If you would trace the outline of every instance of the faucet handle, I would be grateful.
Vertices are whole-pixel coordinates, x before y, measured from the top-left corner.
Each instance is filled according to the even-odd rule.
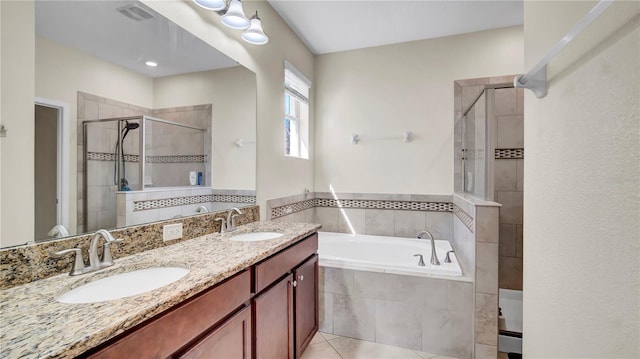
[[[111,239],[107,239],[104,244],[103,251],[103,257],[101,263],[101,265],[105,267],[113,265],[114,263],[111,253],[110,246],[113,243],[119,243],[124,241],[124,238],[120,238],[116,239],[112,238]]]
[[[220,222],[221,227],[220,229],[220,233],[225,233],[227,230],[227,224],[225,219],[223,218],[214,218],[215,220]]]
[[[73,253],[75,257],[74,264],[70,271],[69,275],[72,276],[82,274],[84,270],[85,266],[84,261],[81,250],[78,248],[72,248],[53,253],[53,257],[62,257],[69,253]]]
[[[419,266],[425,266],[425,263],[423,259],[423,255],[421,254],[414,254],[414,257],[419,257],[418,267]]]
[[[454,250],[451,250],[446,253],[446,256],[444,260],[445,263],[452,263],[452,261],[450,257],[450,253],[454,253]]]
[[[234,229],[236,228],[237,224],[237,218],[241,215],[237,214],[233,214],[231,218],[231,228]]]

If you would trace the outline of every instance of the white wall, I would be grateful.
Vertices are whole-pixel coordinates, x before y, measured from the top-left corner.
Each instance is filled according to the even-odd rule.
[[[219,16],[214,13],[200,8],[191,2],[160,1],[144,0],[144,3],[180,26],[191,32],[256,73],[257,87],[257,200],[261,208],[261,218],[265,218],[266,199],[281,197],[303,192],[304,188],[313,188],[313,166],[312,161],[284,157],[283,115],[284,111],[284,59],[295,65],[306,76],[313,81],[313,55],[266,1],[243,1],[245,13],[250,14],[258,10],[265,31],[270,37],[270,42],[263,46],[256,46],[244,43],[240,37],[241,31],[229,29],[220,23]],[[313,154],[313,141],[310,146]],[[311,110],[313,124],[313,106]]]
[[[211,162],[213,171],[212,186],[216,189],[232,189],[255,190],[256,186],[255,176],[256,172],[256,74],[241,66],[225,69],[159,78],[154,80],[154,109],[212,103],[212,129],[213,151]],[[240,138],[246,143],[241,149],[236,146],[235,141]]]
[[[331,184],[337,192],[409,193],[428,194],[449,194],[453,192],[453,178],[454,80],[515,74],[523,72],[523,31],[521,26],[502,29],[323,55],[316,57],[315,77],[316,118],[315,191],[328,191]],[[413,132],[414,140],[408,144],[402,142],[402,133],[407,130]],[[356,132],[363,140],[357,145],[350,144],[350,136]]]
[[[6,246],[23,243],[33,240],[34,222],[34,152],[33,139],[35,134],[34,115],[34,6],[32,2],[0,1],[0,23],[1,31],[0,50],[2,59],[0,76],[1,86],[1,106],[0,123],[6,126],[7,137],[0,138],[0,181],[1,185],[0,192],[1,223],[0,246]]]
[[[525,96],[525,142],[527,147],[524,175],[526,189],[524,198],[524,357],[529,358],[640,358],[640,76],[640,23],[638,16],[599,45],[590,35],[583,38],[590,43],[592,50],[557,74],[550,83],[548,96],[539,100],[527,91]],[[569,28],[593,6],[595,2],[524,2],[526,69],[531,68],[555,42],[559,41]],[[598,35],[620,27],[624,22],[617,16],[599,24]],[[620,14],[628,14],[638,10],[640,3],[616,1],[610,11],[628,6]],[[564,54],[572,55],[573,47]]]

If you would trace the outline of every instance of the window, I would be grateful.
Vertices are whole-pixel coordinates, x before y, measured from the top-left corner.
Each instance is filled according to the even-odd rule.
[[[308,159],[309,157],[308,143],[309,137],[309,92],[311,83],[297,69],[287,62],[285,62],[285,77],[284,106],[285,110],[284,119],[284,148],[286,156]]]

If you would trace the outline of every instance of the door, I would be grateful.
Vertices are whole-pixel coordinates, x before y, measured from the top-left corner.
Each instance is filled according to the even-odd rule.
[[[35,160],[34,177],[35,189],[34,187],[35,197],[34,209],[35,215],[35,240],[41,240],[49,238],[48,233],[57,223],[58,211],[58,200],[57,196],[58,186],[57,180],[58,176],[58,129],[59,109],[51,107],[39,105],[35,105],[35,141],[34,152]]]
[[[293,359],[293,288],[292,284],[293,280],[292,274],[289,274],[272,287],[256,297],[253,305],[255,313],[255,349],[256,353],[255,358],[260,359]]]
[[[179,359],[213,358],[236,359],[251,359],[251,353],[252,336],[251,325],[251,308],[247,307],[241,311],[216,329],[210,333],[180,356]]]
[[[318,298],[317,281],[318,255],[316,254],[301,265],[294,271],[294,276],[296,283],[294,295],[295,295],[295,322],[296,344],[296,359],[300,357],[318,329]]]

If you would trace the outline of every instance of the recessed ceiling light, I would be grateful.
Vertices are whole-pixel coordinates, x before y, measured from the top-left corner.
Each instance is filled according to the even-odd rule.
[[[157,67],[158,64],[156,62],[152,61],[146,61],[145,64],[146,65],[150,67]]]

